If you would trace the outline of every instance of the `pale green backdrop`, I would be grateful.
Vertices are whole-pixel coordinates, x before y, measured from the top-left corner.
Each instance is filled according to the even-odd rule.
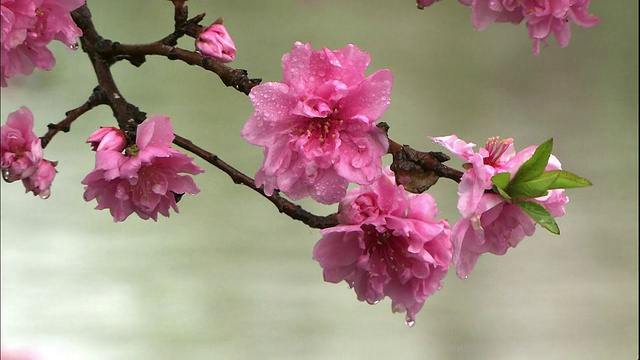
[[[319,233],[287,218],[251,190],[232,184],[228,176],[198,160],[207,172],[195,178],[202,194],[182,199],[179,213],[155,222],[133,218],[115,225],[107,211],[93,211],[94,203],[83,202],[81,180],[93,167],[93,154],[84,140],[97,127],[116,125],[109,108],[98,108],[74,123],[71,133],[58,135],[46,150],[46,158],[59,161],[58,174],[48,201],[24,194],[22,185],[2,183],[2,347],[30,349],[49,359],[627,359],[638,358],[638,7],[637,1],[594,1],[590,8],[603,22],[590,30],[574,26],[570,46],[560,50],[553,39],[538,57],[531,55],[526,27],[497,24],[478,34],[469,21],[469,9],[452,0],[440,2],[424,12],[416,10],[412,0],[340,1],[189,1],[191,14],[206,12],[208,21],[222,16],[239,49],[234,65],[268,81],[281,80],[280,58],[297,40],[336,49],[353,42],[372,55],[369,72],[389,67],[395,76],[391,105],[383,119],[391,126],[391,138],[423,150],[440,150],[428,142],[428,136],[451,134],[481,144],[490,136],[515,137],[518,149],[555,137],[554,152],[568,170],[591,179],[593,188],[570,190],[566,216],[558,220],[563,235],[553,236],[541,229],[503,257],[483,256],[469,279],[460,282],[451,271],[442,290],[427,301],[413,328],[405,328],[403,316],[391,313],[389,300],[373,306],[358,302],[346,284],[323,283],[320,266],[310,257]],[[238,133],[253,109],[247,96],[225,87],[212,73],[161,58],[151,58],[139,69],[122,62],[112,68],[123,95],[149,114],[164,113],[172,118],[176,131],[252,175],[262,161],[262,151],[245,143]],[[2,89],[2,119],[23,104],[35,113],[37,134],[44,134],[47,123],[60,121],[67,110],[82,104],[96,84],[89,61],[81,51],[71,52],[58,42],[52,47],[59,62],[53,71],[10,79],[10,87]],[[126,43],[155,41],[172,31],[172,5],[167,1],[89,1],[97,28],[104,37]],[[456,221],[455,183],[443,180],[432,189],[444,217]],[[335,211],[304,200],[304,205],[321,214]],[[192,49],[191,40],[179,45]]]

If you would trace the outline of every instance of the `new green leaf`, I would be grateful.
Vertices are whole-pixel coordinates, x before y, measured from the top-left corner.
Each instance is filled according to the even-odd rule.
[[[548,163],[553,144],[553,138],[551,138],[539,146],[538,146],[531,158],[522,164],[516,173],[512,181],[512,185],[518,184],[522,182],[526,182],[538,178],[544,171]]]
[[[559,228],[554,218],[543,206],[539,204],[534,202],[524,201],[516,201],[515,203],[537,223],[552,233],[557,235],[561,234]]]
[[[506,172],[502,173],[499,173],[495,175],[491,178],[492,183],[496,185],[498,188],[502,189],[506,189],[509,185],[510,177],[510,173]]]
[[[550,185],[552,185],[559,175],[554,175],[547,177],[540,177],[526,182],[522,182],[508,187],[507,192],[512,198],[533,198],[546,195]]]
[[[593,185],[589,180],[585,179],[567,171],[561,170],[552,170],[544,173],[539,177],[541,178],[546,177],[550,178],[555,176],[555,181],[547,189],[563,189],[585,187]]]

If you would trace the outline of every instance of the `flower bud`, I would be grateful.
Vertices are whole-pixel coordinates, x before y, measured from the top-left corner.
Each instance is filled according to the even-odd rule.
[[[430,6],[440,0],[416,0],[418,9],[424,9]]]
[[[236,51],[235,44],[224,25],[220,23],[214,23],[203,31],[199,35],[195,43],[197,50],[201,52],[203,55],[211,57],[221,62],[226,63],[233,61],[235,57]]]
[[[86,142],[91,144],[93,151],[112,150],[121,151],[125,148],[126,144],[126,140],[122,131],[116,128],[112,127],[102,127],[90,135]]]

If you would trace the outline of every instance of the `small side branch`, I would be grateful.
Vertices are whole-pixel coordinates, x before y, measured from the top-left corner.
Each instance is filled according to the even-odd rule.
[[[190,51],[186,50],[159,42],[154,43],[131,45],[116,43],[111,43],[109,54],[115,57],[124,56],[126,57],[137,58],[148,55],[156,55],[163,56],[171,60],[179,60],[188,64],[201,67],[218,75],[221,80],[225,85],[233,88],[247,95],[249,94],[252,88],[261,83],[262,79],[258,78],[250,79],[246,70],[232,68],[209,57],[204,56],[194,51]]]
[[[293,219],[298,220],[313,228],[321,229],[331,227],[338,225],[337,214],[332,214],[325,216],[321,216],[310,213],[299,206],[282,197],[278,192],[274,192],[271,196],[265,194],[263,188],[257,188],[253,179],[233,167],[222,160],[216,155],[199,147],[189,140],[175,134],[174,144],[184,149],[189,151],[218,168],[230,176],[234,183],[246,186],[263,196],[273,203],[280,212],[285,214]]]
[[[48,132],[40,138],[42,147],[45,148],[56,134],[61,131],[66,132],[70,131],[71,124],[79,117],[95,107],[101,105],[106,104],[106,99],[103,92],[100,87],[96,87],[87,101],[79,107],[66,112],[65,119],[56,124],[52,123],[48,124]]]

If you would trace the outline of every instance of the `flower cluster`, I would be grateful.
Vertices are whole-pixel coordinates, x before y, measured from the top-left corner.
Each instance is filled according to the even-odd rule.
[[[374,124],[387,110],[393,79],[391,72],[385,68],[365,78],[364,72],[370,61],[370,56],[351,44],[340,50],[321,49],[313,51],[310,45],[296,42],[289,54],[285,54],[282,60],[283,82],[268,82],[253,88],[250,95],[255,110],[240,133],[250,143],[263,147],[265,159],[255,178],[257,187],[264,185],[265,194],[270,195],[278,188],[294,200],[309,196],[320,203],[333,204],[343,198],[349,183],[370,184],[378,178],[382,172],[381,157],[387,152],[388,140],[384,132]]]
[[[72,20],[70,12],[83,5],[86,0],[1,0],[1,53],[0,82],[3,87],[7,86],[6,79],[18,74],[30,75],[36,67],[43,70],[50,70],[55,64],[55,58],[47,46],[53,40],[61,41],[72,49],[77,48],[77,38],[81,36],[82,32]]]
[[[454,250],[453,261],[459,278],[466,278],[474,267],[480,255],[487,252],[499,255],[505,254],[508,249],[516,246],[524,237],[534,235],[536,222],[518,206],[499,194],[489,191],[493,188],[492,177],[499,173],[509,173],[512,179],[523,163],[531,158],[536,149],[534,145],[515,153],[512,139],[501,140],[492,137],[477,153],[473,151],[474,144],[458,139],[456,135],[431,138],[434,142],[440,144],[455,155],[469,162],[465,165],[468,169],[463,176],[458,189],[458,209],[462,217],[453,227],[451,237]],[[564,206],[568,201],[563,189],[549,190],[546,196],[530,199],[540,204],[554,217],[565,215]],[[555,156],[551,155],[545,170],[561,170],[561,164]]]
[[[374,304],[387,296],[392,299],[393,312],[406,312],[407,325],[412,325],[416,314],[423,306],[426,299],[442,286],[442,281],[447,273],[452,259],[449,225],[446,220],[434,220],[438,212],[433,197],[428,194],[410,194],[401,186],[396,185],[393,173],[388,169],[374,184],[352,189],[340,203],[338,215],[340,225],[322,230],[322,239],[314,246],[313,257],[321,264],[325,281],[336,283],[344,280],[354,289],[359,300]]]
[[[586,12],[590,4],[590,0],[458,0],[463,4],[472,7],[471,17],[474,28],[479,31],[484,29],[494,22],[510,22],[517,25],[524,20],[529,31],[529,37],[534,40],[532,52],[539,55],[541,42],[546,45],[548,37],[553,34],[561,48],[568,46],[571,35],[570,22],[585,27],[590,27],[599,23],[599,18]],[[417,0],[418,7],[422,8],[432,5],[436,0]]]
[[[97,200],[98,204],[96,209],[109,209],[115,222],[123,221],[134,212],[143,219],[151,218],[156,222],[158,213],[168,217],[170,207],[178,213],[177,198],[186,193],[194,195],[200,192],[190,175],[179,175],[185,173],[195,175],[204,171],[194,163],[192,158],[171,147],[174,138],[173,129],[168,116],[156,115],[148,118],[137,127],[136,144],[126,147],[125,137],[120,130],[115,128],[102,128],[93,133],[87,141],[96,152],[96,167],[83,179],[82,184],[86,185],[84,196],[86,201]]]
[[[6,124],[1,127],[1,166],[3,179],[8,182],[22,180],[27,192],[31,191],[35,195],[45,198],[50,197],[50,188],[56,173],[55,167],[57,163],[44,159],[41,141],[33,131],[34,120],[32,112],[26,107],[22,107],[9,115]]]

